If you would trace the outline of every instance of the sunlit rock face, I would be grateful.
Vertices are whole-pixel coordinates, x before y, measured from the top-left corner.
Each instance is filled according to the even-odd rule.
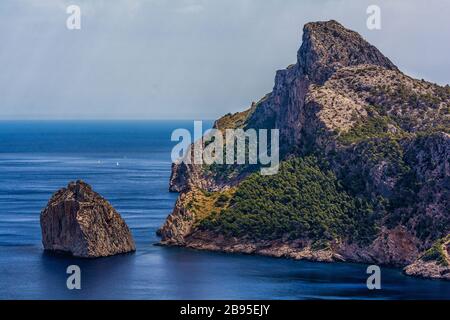
[[[351,200],[367,204],[372,218],[363,221],[349,213],[341,227],[351,224],[358,230],[371,229],[371,235],[347,234],[335,227],[336,220],[330,219],[325,227],[336,233],[332,236],[326,235],[321,239],[311,238],[310,233],[274,236],[270,234],[254,236],[245,230],[262,216],[259,227],[265,230],[278,225],[291,227],[295,224],[288,214],[276,220],[263,208],[258,209],[237,207],[243,195],[239,188],[255,173],[244,166],[208,168],[208,166],[175,164],[172,169],[171,190],[181,192],[173,212],[161,229],[162,243],[208,250],[252,253],[312,260],[348,261],[383,264],[404,267],[414,263],[413,267],[407,269],[408,274],[447,279],[450,260],[446,250],[442,249],[437,260],[431,255],[427,261],[420,258],[438,241],[444,241],[450,232],[450,86],[442,86],[422,80],[415,79],[403,73],[376,48],[356,33],[333,20],[309,23],[304,26],[302,43],[295,63],[276,73],[273,90],[251,106],[248,110],[226,115],[215,122],[215,128],[279,129],[281,163],[312,156],[321,158],[321,171],[335,174],[339,185],[338,191],[346,193]],[[277,186],[277,175],[264,181],[268,188],[261,191],[270,201],[257,194],[252,195],[261,203],[269,203],[274,207],[285,207],[286,201]],[[307,220],[299,209],[294,215],[297,223],[310,225],[309,232],[324,222],[319,219]],[[213,201],[223,192],[231,199],[224,207],[215,207]],[[333,218],[334,211],[316,213]],[[304,196],[314,200],[316,194],[310,192]],[[439,266],[427,273],[426,269],[435,265]]]
[[[49,201],[46,208],[42,212],[40,218],[44,250],[68,253],[77,257],[90,258],[103,257],[135,251],[135,244],[130,231],[125,222],[110,203],[93,190],[89,185],[81,181],[69,183],[67,187],[56,192]]]

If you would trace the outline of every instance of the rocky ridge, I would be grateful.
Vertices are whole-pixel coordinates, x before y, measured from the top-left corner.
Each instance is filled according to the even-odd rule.
[[[318,239],[305,234],[269,236],[256,238],[245,234],[245,226],[253,221],[251,217],[265,213],[239,210],[243,182],[248,184],[255,171],[245,166],[224,166],[217,168],[179,163],[173,166],[170,189],[181,193],[174,210],[160,231],[163,244],[185,246],[199,249],[238,252],[323,261],[348,261],[374,263],[407,267],[406,274],[446,279],[445,258],[439,263],[432,259],[425,262],[421,257],[440,239],[444,239],[450,231],[450,86],[443,87],[423,80],[416,80],[404,74],[377,49],[356,33],[345,28],[335,21],[309,23],[304,27],[303,40],[297,56],[297,63],[277,72],[273,91],[251,106],[248,110],[235,114],[229,114],[216,121],[215,128],[276,128],[280,130],[280,144],[283,161],[314,155],[319,159],[321,170],[331,172],[337,179],[336,188],[359,205],[367,206],[370,218],[355,224],[369,224],[374,232],[364,239],[360,236],[354,241],[336,227],[333,220],[323,228],[337,230],[332,236],[326,232]],[[224,195],[228,200],[218,206],[211,206],[206,199]],[[283,205],[283,199],[274,199],[274,206]],[[301,211],[295,219],[303,219]]]

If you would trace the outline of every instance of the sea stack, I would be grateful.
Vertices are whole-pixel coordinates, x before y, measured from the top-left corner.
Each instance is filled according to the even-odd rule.
[[[55,193],[48,202],[47,206],[41,213],[40,219],[43,245],[45,250],[69,253],[76,257],[89,258],[105,257],[135,251],[135,244],[129,228],[120,215],[107,200],[92,190],[91,186],[82,181],[68,183],[67,188],[63,188]]]

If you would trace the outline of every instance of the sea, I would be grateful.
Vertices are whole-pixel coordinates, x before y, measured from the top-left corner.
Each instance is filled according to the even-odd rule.
[[[171,299],[253,299],[282,299],[293,300],[318,299],[450,299],[450,282],[420,279],[405,276],[400,269],[381,267],[381,290],[369,290],[367,286],[367,265],[344,263],[319,263],[257,256],[196,251],[191,249],[157,246],[159,239],[155,233],[173,209],[178,194],[168,192],[171,164],[171,150],[178,142],[170,140],[173,130],[182,128],[193,131],[193,121],[0,121],[0,299],[143,299],[148,300]],[[43,252],[39,219],[40,213],[54,192],[76,179],[82,179],[112,203],[130,227],[137,246],[136,253],[98,259],[83,259]],[[81,273],[81,289],[69,290],[67,286],[67,268],[72,265],[80,266]],[[204,128],[211,127],[212,121],[205,121]]]

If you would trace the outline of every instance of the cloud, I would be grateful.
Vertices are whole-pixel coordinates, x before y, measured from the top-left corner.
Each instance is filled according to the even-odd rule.
[[[186,0],[181,3],[181,5],[175,10],[178,12],[188,14],[196,14],[201,12],[205,10],[205,1],[197,0]]]
[[[450,2],[430,0],[426,3],[419,0],[378,0],[382,13],[382,28],[379,32],[366,29],[367,7],[373,1],[365,0],[302,0],[83,0],[2,0],[0,4],[0,67],[0,118],[182,118],[216,118],[222,114],[241,110],[272,89],[275,71],[295,62],[297,51],[301,43],[302,26],[309,21],[336,19],[361,34],[407,72],[418,77],[441,83],[450,83],[450,62],[448,58],[450,26],[446,14],[450,9]],[[67,31],[65,7],[70,4],[79,4],[82,10],[82,29],[78,31]]]
[[[178,9],[178,12],[192,14],[199,13],[203,11],[205,9],[203,5],[199,4],[192,4],[185,6]]]

